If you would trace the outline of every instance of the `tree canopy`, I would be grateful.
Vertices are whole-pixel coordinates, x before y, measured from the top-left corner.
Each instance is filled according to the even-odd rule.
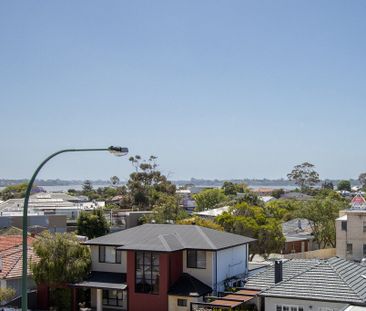
[[[86,246],[80,244],[77,238],[74,234],[66,233],[60,233],[52,234],[45,230],[33,243],[33,249],[39,260],[31,261],[30,264],[34,279],[37,284],[45,284],[51,287],[55,287],[82,280],[86,276],[90,269],[91,261],[90,249]]]
[[[218,204],[226,200],[227,200],[227,196],[225,195],[223,190],[219,189],[206,189],[192,196],[193,197],[196,203],[196,209],[197,211],[201,211],[215,208]]]
[[[216,222],[222,226],[225,231],[243,235],[256,239],[256,242],[252,243],[250,250],[251,250],[251,258],[253,258],[255,254],[259,254],[267,258],[271,252],[272,253],[280,252],[283,246],[285,240],[282,231],[281,223],[278,219],[267,217],[264,208],[259,206],[250,206],[247,202],[242,202],[232,207],[229,212],[226,212],[216,218]]]
[[[195,217],[186,218],[178,221],[177,224],[188,225],[196,225],[220,231],[224,231],[224,228],[220,225],[211,220],[202,218],[197,216],[193,216]]]
[[[97,208],[91,212],[85,211],[81,211],[77,220],[77,233],[80,235],[86,236],[90,239],[105,235],[109,232],[110,227],[104,215],[103,209]]]
[[[319,176],[319,174],[314,170],[315,166],[309,162],[305,162],[303,163],[295,166],[292,171],[288,174],[287,175],[288,179],[295,182],[299,187],[300,185],[301,190],[304,190],[311,187],[315,185],[320,181]]]
[[[342,191],[351,191],[351,182],[348,180],[342,180],[338,182],[337,186],[337,190]]]

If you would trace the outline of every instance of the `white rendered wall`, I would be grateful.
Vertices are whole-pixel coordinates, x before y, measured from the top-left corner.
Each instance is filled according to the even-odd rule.
[[[127,273],[127,252],[122,250],[121,255],[121,262],[120,264],[112,263],[100,263],[99,260],[99,247],[95,245],[91,245],[92,265],[92,271],[110,272],[119,273]],[[109,248],[106,248],[106,252],[107,250]]]

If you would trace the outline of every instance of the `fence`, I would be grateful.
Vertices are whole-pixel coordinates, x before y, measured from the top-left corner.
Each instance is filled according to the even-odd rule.
[[[327,259],[336,256],[336,249],[334,248],[326,248],[328,249],[323,249],[312,251],[297,253],[286,254],[282,256],[286,259]]]

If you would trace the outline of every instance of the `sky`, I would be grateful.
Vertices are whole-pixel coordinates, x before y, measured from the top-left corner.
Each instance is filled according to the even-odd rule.
[[[63,148],[105,147],[119,145],[129,147],[131,156],[137,154],[147,158],[152,154],[158,156],[159,168],[172,179],[207,178],[283,178],[297,164],[307,161],[313,163],[322,178],[357,178],[360,173],[366,171],[366,146],[364,142],[366,109],[366,18],[366,2],[362,0],[249,1],[245,0],[125,1],[121,0],[35,1],[2,0],[0,6],[0,178],[29,178],[39,163],[48,155]],[[107,179],[114,174],[124,181],[133,170],[127,157],[117,158],[103,152],[65,154],[50,161],[40,173],[39,178],[82,179]]]

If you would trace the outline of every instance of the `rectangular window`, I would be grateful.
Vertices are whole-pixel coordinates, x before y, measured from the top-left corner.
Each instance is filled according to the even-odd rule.
[[[160,271],[159,254],[154,252],[136,251],[135,256],[135,275],[136,279],[135,282],[135,291],[141,293],[159,294],[159,285]]]
[[[282,306],[280,305],[276,305],[276,311],[282,311]]]
[[[364,219],[363,224],[363,232],[366,232],[366,222]]]
[[[342,231],[347,231],[347,221],[341,221],[341,227]]]
[[[123,291],[113,290],[103,290],[103,297],[102,304],[106,306],[117,306],[122,307],[123,305]]]
[[[186,307],[187,305],[187,299],[177,299],[177,305],[182,307]]]
[[[121,262],[121,251],[116,251],[116,255],[115,262],[120,264]]]
[[[347,243],[347,247],[346,251],[347,249],[347,254],[350,255],[352,255],[353,250],[352,249],[352,244],[351,243]]]
[[[187,250],[187,267],[190,268],[194,268],[205,269],[206,267],[206,251],[194,250]]]
[[[105,255],[106,247],[104,246],[99,246],[99,262],[104,263],[105,261]]]
[[[363,257],[366,257],[366,244],[363,244]]]

